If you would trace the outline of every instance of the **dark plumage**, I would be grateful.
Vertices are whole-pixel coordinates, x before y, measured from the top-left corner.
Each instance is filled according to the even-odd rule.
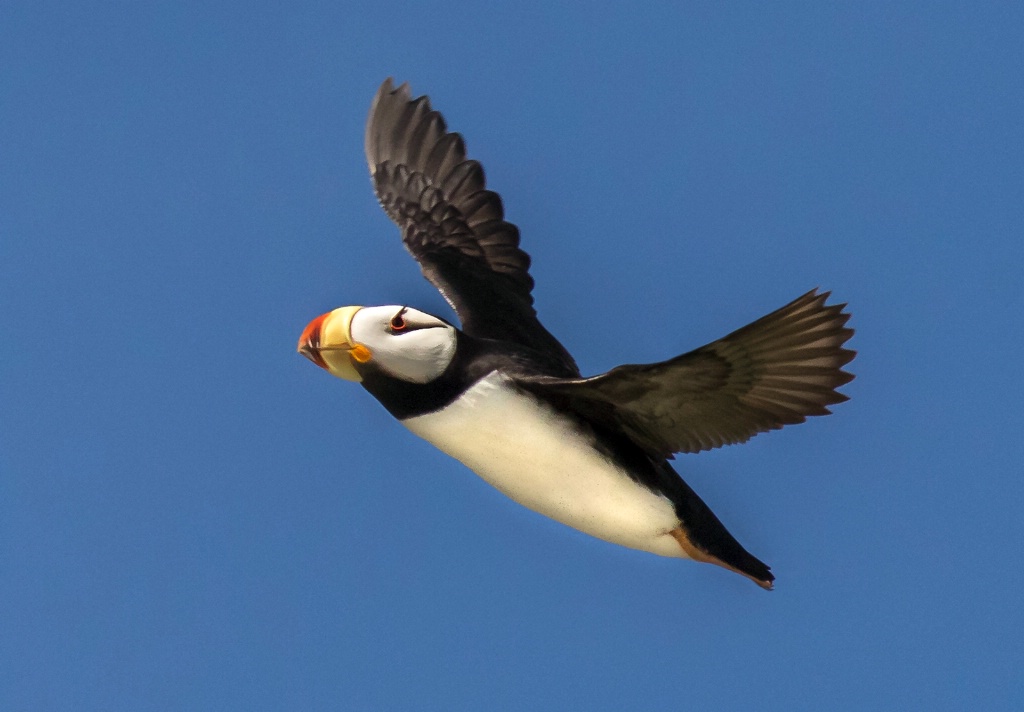
[[[619,366],[604,374],[584,379],[536,378],[530,386],[537,392],[559,392],[576,401],[597,401],[611,404],[616,421],[634,440],[653,454],[668,456],[676,452],[692,453],[742,442],[759,433],[804,421],[806,417],[831,414],[826,406],[849,399],[833,389],[854,379],[840,368],[854,358],[855,352],[841,347],[854,333],[844,326],[850,316],[842,311],[846,304],[825,306],[829,293],[818,294],[816,290],[717,341],[667,361],[653,364]]]
[[[580,375],[572,356],[538,321],[531,293],[534,283],[528,272],[531,258],[519,248],[519,228],[505,220],[500,196],[486,189],[483,167],[475,160],[467,160],[464,142],[458,133],[446,133],[446,123],[438,112],[432,110],[427,96],[411,99],[408,84],[394,88],[390,78],[383,83],[372,103],[366,128],[365,149],[375,191],[383,208],[401,229],[404,245],[420,264],[424,276],[441,292],[458,314],[463,332],[481,338],[490,338],[522,344],[546,356],[555,375]]]

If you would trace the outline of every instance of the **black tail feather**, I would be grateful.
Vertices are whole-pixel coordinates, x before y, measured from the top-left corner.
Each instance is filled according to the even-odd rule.
[[[746,576],[765,589],[772,590],[775,578],[768,566],[745,550],[729,532],[713,512],[683,480],[679,478],[679,488],[672,496],[673,503],[681,521],[680,534],[672,533],[691,558],[719,565]]]

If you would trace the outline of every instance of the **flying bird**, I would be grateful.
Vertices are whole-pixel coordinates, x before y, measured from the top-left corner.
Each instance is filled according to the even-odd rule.
[[[583,377],[571,355],[539,321],[533,304],[529,257],[521,248],[518,228],[505,220],[501,197],[486,188],[482,165],[468,158],[462,136],[451,131],[425,95],[413,100],[407,83],[395,88],[390,78],[381,85],[371,105],[365,135],[365,151],[376,196],[426,277],[453,307],[462,328],[407,305],[343,306],[313,319],[302,332],[297,351],[331,374],[360,384],[408,429],[459,461],[504,494],[531,509],[600,539],[655,554],[717,564],[771,590],[774,579],[769,567],[746,551],[668,462],[675,453],[692,453],[749,440],[754,435],[830,413],[828,406],[848,399],[835,389],[854,378],[841,369],[856,353],[842,347],[852,334],[844,304],[826,305],[829,293],[812,290],[779,309],[707,345],[659,363],[619,366],[597,376]]]

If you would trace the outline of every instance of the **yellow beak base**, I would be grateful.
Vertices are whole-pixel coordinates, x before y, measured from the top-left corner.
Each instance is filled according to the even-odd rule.
[[[298,351],[315,363],[334,375],[345,380],[357,382],[363,380],[355,367],[355,362],[366,363],[373,357],[367,346],[353,342],[351,335],[351,323],[354,316],[362,307],[358,306],[346,306],[334,310],[318,317],[309,323],[303,332],[298,344]]]

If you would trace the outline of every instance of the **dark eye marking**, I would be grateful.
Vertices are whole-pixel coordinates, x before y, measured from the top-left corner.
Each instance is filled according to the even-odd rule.
[[[403,307],[395,316],[391,318],[389,326],[392,332],[400,332],[405,330],[408,328],[408,324],[405,320],[403,315],[408,310]]]

